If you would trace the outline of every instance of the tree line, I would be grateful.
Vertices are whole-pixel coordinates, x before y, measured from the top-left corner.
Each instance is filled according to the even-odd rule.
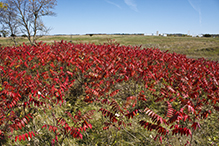
[[[26,36],[31,44],[33,45],[37,39],[39,37],[47,33],[51,29],[47,27],[43,24],[42,17],[45,16],[54,16],[55,14],[53,10],[57,4],[57,0],[5,0],[2,2],[0,2],[0,32],[3,36],[10,35],[14,41],[15,45],[17,44],[16,37],[18,35],[22,34],[22,36]]]

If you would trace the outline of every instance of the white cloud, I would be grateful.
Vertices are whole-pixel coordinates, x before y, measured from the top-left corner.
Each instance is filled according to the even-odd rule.
[[[199,0],[188,0],[188,1],[195,11],[197,11],[199,15],[199,22],[201,26],[202,24],[202,17],[200,5],[201,1]]]
[[[105,0],[106,2],[115,6],[121,9],[120,5],[117,4],[108,0]]]
[[[132,9],[137,12],[138,12],[137,6],[135,2],[135,0],[124,0],[125,3]]]

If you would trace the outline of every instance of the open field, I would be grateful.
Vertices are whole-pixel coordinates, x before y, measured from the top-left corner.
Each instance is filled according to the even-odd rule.
[[[46,43],[52,43],[55,41],[59,41],[63,40],[70,41],[74,43],[78,43],[82,42],[100,44],[109,42],[109,40],[113,40],[121,44],[122,45],[134,45],[141,46],[144,48],[158,48],[161,50],[166,51],[164,50],[169,50],[169,52],[175,52],[181,54],[185,54],[190,58],[200,58],[204,57],[204,58],[216,61],[219,61],[219,38],[204,38],[182,37],[170,37],[152,36],[130,35],[93,35],[92,37],[88,35],[77,35],[69,36],[71,35],[67,36],[45,36],[38,39],[38,41],[42,41]],[[2,46],[13,45],[13,41],[8,38],[0,38],[0,43]],[[28,40],[24,38],[18,38],[18,43],[21,44],[24,42],[28,43]]]
[[[207,61],[203,59],[196,60],[188,58],[183,55],[165,52],[153,48],[158,48],[184,54],[194,58],[201,57],[218,60],[218,38],[155,37],[143,36],[95,35],[91,36],[62,36],[44,37],[38,40],[48,44],[38,43],[34,46],[28,45],[14,47],[8,38],[1,38],[2,44],[13,46],[0,49],[0,145],[74,145],[91,146],[95,145],[130,146],[134,145],[145,146],[161,146],[172,145],[176,146],[187,145],[194,146],[219,145],[219,124],[218,120],[219,102],[219,63],[212,61]],[[142,45],[144,49],[127,45]],[[125,46],[116,45],[117,42]],[[22,41],[29,43],[24,38]]]

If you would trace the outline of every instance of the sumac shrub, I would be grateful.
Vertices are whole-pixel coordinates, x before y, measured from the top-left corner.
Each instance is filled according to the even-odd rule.
[[[142,49],[136,46],[123,46],[115,43],[97,45],[84,43],[74,44],[61,41],[51,45],[39,43],[34,46],[24,45],[16,47],[1,47],[0,56],[0,143],[26,143],[47,142],[52,145],[64,143],[66,139],[70,139],[79,138],[78,143],[84,143],[83,136],[88,139],[92,137],[92,132],[97,134],[102,139],[104,135],[104,131],[110,131],[105,138],[105,144],[116,144],[121,131],[124,131],[128,136],[124,136],[124,141],[128,141],[128,137],[137,138],[136,143],[142,144],[146,142],[137,136],[139,133],[130,131],[130,128],[134,126],[142,131],[147,131],[150,135],[142,134],[139,136],[159,141],[164,144],[173,144],[175,139],[181,139],[183,144],[188,145],[194,142],[194,134],[202,125],[201,121],[206,119],[213,113],[218,113],[219,107],[219,63],[206,60],[202,58],[197,60],[188,58],[184,55],[173,53],[163,52],[158,49],[148,48]],[[112,136],[112,129],[116,130],[116,136]]]

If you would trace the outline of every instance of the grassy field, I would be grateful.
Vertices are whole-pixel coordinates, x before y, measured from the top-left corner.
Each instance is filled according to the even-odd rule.
[[[38,41],[41,41],[47,43],[52,43],[55,41],[59,41],[63,40],[70,41],[74,43],[80,43],[80,42],[100,44],[109,42],[109,40],[113,40],[116,42],[120,43],[122,45],[133,45],[142,46],[142,48],[154,48],[154,47],[164,51],[169,49],[169,52],[175,52],[181,54],[185,54],[190,58],[195,58],[195,59],[204,57],[204,58],[216,61],[219,61],[219,38],[215,38],[181,37],[168,37],[154,36],[132,35],[93,35],[92,37],[88,35],[76,35],[70,36],[45,36],[38,39]],[[13,41],[9,38],[0,38],[0,44],[3,46],[9,46],[13,45]],[[28,43],[28,40],[25,38],[17,38],[18,44],[22,44],[22,42],[24,42]]]
[[[142,48],[158,48],[164,51],[169,50],[169,52],[174,52],[187,55],[187,57],[194,58],[199,58],[203,57],[212,60],[219,61],[219,38],[203,38],[181,37],[170,37],[148,36],[126,35],[96,35],[92,36],[86,35],[81,36],[46,36],[39,39],[38,41],[51,44],[55,41],[65,40],[69,42],[78,43],[93,43],[98,44],[109,43],[111,39],[114,42],[120,43],[122,45],[133,45],[142,46]],[[135,119],[129,119],[133,124],[133,126],[126,129],[118,130],[112,128],[106,131],[100,126],[105,122],[100,113],[98,113],[91,120],[93,128],[83,134],[84,138],[82,139],[67,139],[65,142],[72,145],[98,145],[106,145],[110,143],[113,145],[122,145],[126,146],[137,145],[141,146],[148,145],[157,145],[162,146],[159,142],[153,140],[152,135],[156,135],[156,132],[152,131],[148,131],[139,126],[137,123],[140,119],[145,119],[150,120],[148,117],[140,115]],[[201,121],[201,128],[194,132],[192,145],[202,146],[207,145],[218,145],[219,141],[218,132],[219,131],[218,112],[214,112],[209,118],[204,121]],[[58,105],[53,108],[58,117],[62,117],[65,110],[70,110],[75,112],[76,110],[80,109],[84,112],[94,109],[97,110],[101,107],[95,103],[88,105],[83,102],[84,96],[84,90],[79,82],[75,82],[74,86],[71,90],[72,93],[68,95],[68,103],[61,107]],[[121,90],[121,93],[116,97],[122,99],[140,91],[145,85],[140,83],[136,84],[131,80],[115,87]],[[53,124],[52,116],[48,117],[50,111],[47,111],[48,113],[43,112],[39,114],[35,120],[34,118],[33,124],[37,125],[39,130],[44,124],[45,118],[47,123]],[[177,135],[174,139],[170,139],[171,143],[176,146],[179,146],[186,143],[186,141],[192,138],[184,136],[182,137]],[[152,98],[153,96],[148,92],[147,98],[151,99],[147,106],[152,109],[157,109],[157,111],[164,108],[165,106],[159,103],[154,103]],[[0,44],[3,46],[13,46],[13,41],[8,38],[0,38]],[[46,137],[55,137],[47,131],[44,130],[45,134],[41,136],[38,136],[39,140],[33,140],[33,143],[37,141],[43,143]],[[28,40],[24,38],[17,38],[19,45],[23,42],[28,43]]]

